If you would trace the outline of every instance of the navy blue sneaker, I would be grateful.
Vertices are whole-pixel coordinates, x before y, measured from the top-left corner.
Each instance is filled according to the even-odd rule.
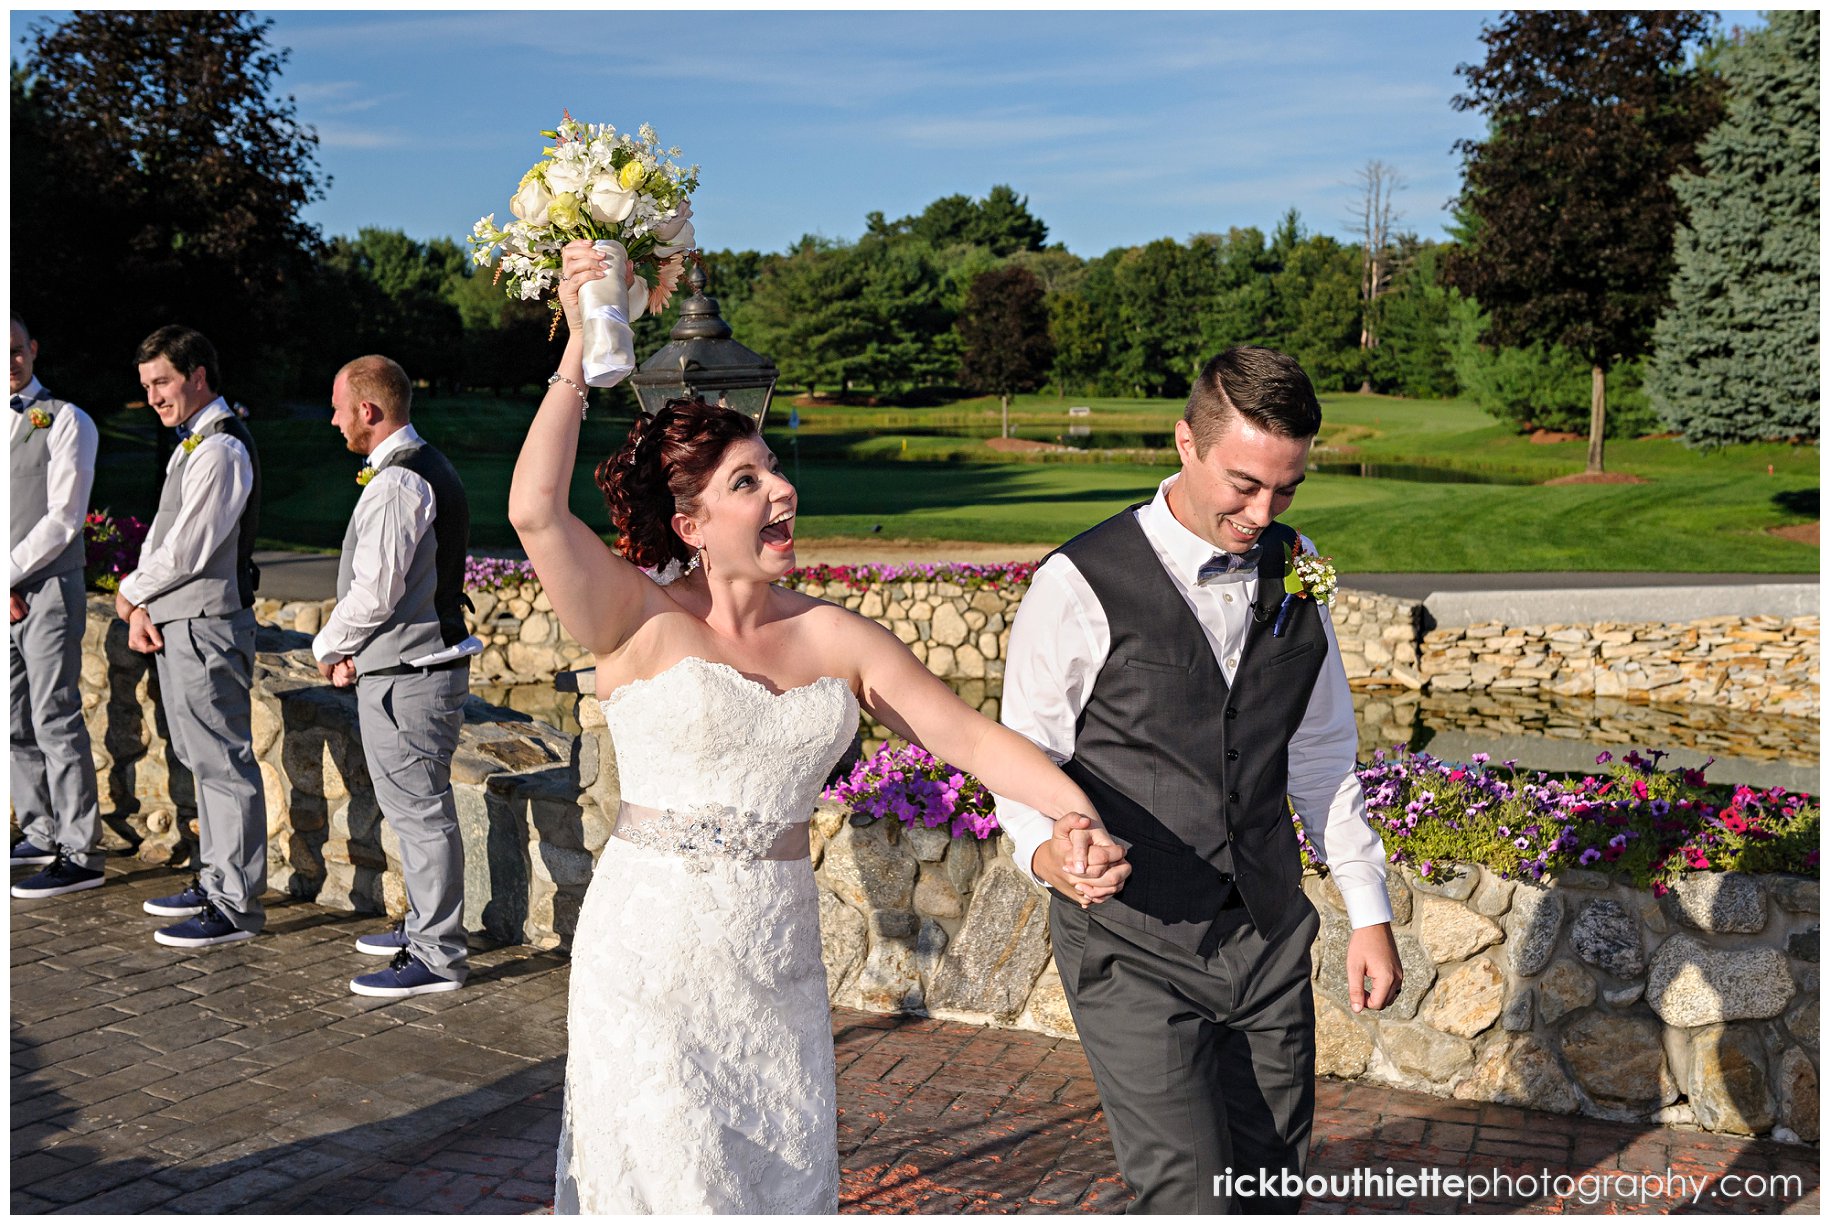
[[[355,942],[356,951],[368,955],[394,957],[399,951],[408,947],[409,941],[404,929],[404,918],[386,932],[362,935]]]
[[[98,887],[105,883],[104,873],[99,869],[82,868],[67,858],[59,846],[50,866],[12,886],[11,895],[16,898],[46,898]]]
[[[370,996],[396,998],[428,993],[452,991],[462,987],[461,981],[439,977],[404,948],[396,953],[394,959],[386,969],[353,978],[349,984],[353,993]]]
[[[190,884],[178,894],[148,900],[143,903],[143,909],[146,913],[161,916],[184,917],[197,915],[203,911],[208,899],[198,877],[193,875]]]
[[[41,865],[53,863],[56,852],[39,847],[26,837],[22,837],[11,847],[11,866]]]
[[[258,933],[239,929],[206,897],[200,913],[178,924],[156,931],[154,938],[159,943],[170,946],[190,948],[206,947],[251,939]]]

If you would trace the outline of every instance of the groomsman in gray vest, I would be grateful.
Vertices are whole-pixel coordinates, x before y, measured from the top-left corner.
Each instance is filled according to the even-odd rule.
[[[350,990],[367,996],[400,997],[458,989],[467,975],[463,849],[449,777],[468,692],[469,660],[483,645],[465,629],[463,581],[469,534],[468,502],[462,483],[449,461],[421,437],[410,422],[412,384],[397,362],[373,354],[350,361],[332,382],[333,421],[352,452],[369,458],[356,480],[363,487],[342,545],[336,606],[312,644],[320,669],[334,685],[355,685],[364,752],[377,803],[399,839],[409,910],[394,931],[359,937],[357,951],[393,958],[388,968],[353,978]]]
[[[1038,813],[1000,798],[999,816],[1033,875],[1055,894],[1049,914],[1057,966],[1107,1115],[1120,1167],[1141,1214],[1296,1210],[1313,1121],[1315,1041],[1310,952],[1320,918],[1301,890],[1299,852],[1285,797],[1339,886],[1353,929],[1346,959],[1352,1009],[1386,1007],[1400,984],[1380,838],[1366,824],[1350,693],[1327,609],[1312,599],[1285,600],[1285,558],[1299,535],[1278,522],[1300,484],[1322,413],[1309,380],[1293,359],[1268,349],[1242,346],[1220,354],[1204,368],[1174,434],[1181,465],[1154,496],[1065,543],[1038,568],[1011,628],[1002,721],[1041,745],[1088,794],[1132,871],[1114,897],[1084,908],[1116,853],[1078,846]]]
[[[15,898],[42,898],[98,887],[104,883],[96,777],[79,692],[81,645],[86,623],[84,522],[93,478],[98,436],[92,421],[81,409],[50,394],[33,374],[39,346],[16,315],[11,320],[10,554],[9,558],[11,786],[23,836],[11,849],[13,865],[49,865],[11,887]]]
[[[170,324],[145,338],[135,355],[141,385],[161,424],[176,428],[180,441],[168,461],[159,503],[136,569],[122,579],[117,596],[116,613],[129,624],[129,647],[153,655],[172,749],[194,778],[198,815],[200,868],[186,890],[142,904],[148,913],[185,919],[156,932],[157,942],[178,947],[204,947],[249,939],[263,930],[266,875],[266,820],[262,779],[252,750],[251,711],[255,618],[251,609],[258,571],[251,560],[259,514],[260,470],[254,439],[215,389],[222,379],[217,354],[208,339],[192,329]]]

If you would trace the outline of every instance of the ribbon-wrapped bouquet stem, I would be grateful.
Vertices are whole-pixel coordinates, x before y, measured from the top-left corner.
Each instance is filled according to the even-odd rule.
[[[586,237],[610,258],[609,276],[587,283],[579,294],[584,313],[584,368],[588,385],[610,387],[634,370],[633,336],[629,324],[646,312],[665,308],[695,247],[690,194],[697,188],[699,166],[678,166],[679,148],[661,148],[652,128],[644,123],[633,137],[606,124],[578,124],[567,112],[556,130],[541,133],[553,142],[524,176],[508,207],[516,219],[498,230],[493,212],[477,221],[470,238],[476,264],[488,266],[500,251],[497,275],[507,274],[509,297],[530,301],[548,298],[557,326],[560,307],[555,292],[561,271],[561,248],[570,241]]]

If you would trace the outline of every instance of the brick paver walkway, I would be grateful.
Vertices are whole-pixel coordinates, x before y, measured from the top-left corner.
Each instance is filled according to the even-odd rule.
[[[104,889],[38,902],[11,901],[12,1124],[11,1205],[14,1212],[254,1211],[535,1213],[549,1210],[563,1068],[566,961],[519,947],[480,952],[466,990],[390,1003],[349,995],[345,980],[380,963],[353,953],[350,942],[377,922],[295,901],[274,901],[262,939],[193,954],[156,945],[141,900],[177,889],[174,874],[121,860]],[[1083,1055],[1075,1042],[927,1019],[882,1017],[835,1010],[845,1212],[1119,1212],[1127,1202]],[[1356,1168],[1503,1174],[1795,1177],[1802,1189],[1698,1202],[1698,1211],[1818,1212],[1817,1150],[1463,1103],[1362,1085],[1320,1084],[1312,1172],[1340,1177]],[[1641,1211],[1614,1194],[1591,1206],[1555,1189],[1480,1197],[1473,1211]],[[1469,1211],[1456,1199],[1336,1194],[1311,1202],[1311,1211]],[[1644,1211],[1687,1210],[1675,1194],[1655,1196]]]

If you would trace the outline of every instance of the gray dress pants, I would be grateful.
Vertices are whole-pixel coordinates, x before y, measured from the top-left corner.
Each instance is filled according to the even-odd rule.
[[[409,952],[439,976],[462,982],[467,974],[467,941],[464,925],[464,853],[450,781],[452,757],[458,741],[468,689],[469,668],[468,662],[450,670],[395,676],[362,676],[356,686],[363,749],[377,804],[398,839],[408,904],[405,926]]]
[[[254,657],[255,617],[247,608],[225,617],[200,617],[170,621],[158,627],[165,643],[155,658],[167,728],[176,757],[193,774],[198,812],[202,888],[239,930],[259,932],[265,924],[261,899],[267,880],[266,814],[262,778],[252,750],[251,691]]]
[[[1129,1213],[1295,1212],[1300,1196],[1287,1200],[1257,1195],[1259,1171],[1304,1173],[1314,1109],[1315,1018],[1310,978],[1310,948],[1320,923],[1314,908],[1301,893],[1294,896],[1276,932],[1261,934],[1242,908],[1222,912],[1218,942],[1208,956],[1196,955],[1138,933],[1120,934],[1059,897],[1051,900],[1050,919],[1056,962],[1109,1125],[1121,1173],[1136,1195]],[[1215,1178],[1230,1170],[1251,1194],[1216,1194]]]
[[[61,846],[70,860],[83,868],[100,869],[105,856],[96,848],[101,828],[90,735],[83,719],[80,689],[81,645],[86,623],[83,573],[79,570],[42,579],[19,590],[27,603],[26,617],[10,626],[11,790],[23,833],[36,846],[48,850]]]

